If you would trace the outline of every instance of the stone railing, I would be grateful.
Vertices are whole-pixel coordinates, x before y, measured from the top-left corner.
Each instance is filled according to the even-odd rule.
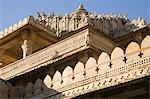
[[[24,59],[19,60],[6,66],[2,68],[0,68],[0,77],[5,80],[7,80],[15,76],[17,76],[26,72],[28,72],[32,70],[40,67],[41,66],[46,66],[46,65],[54,62],[62,58],[66,57],[66,56],[75,52],[78,52],[78,50],[81,50],[87,47],[86,44],[86,30],[85,30],[80,33],[74,35],[57,43],[54,44],[42,50],[32,54],[33,55],[30,55]]]

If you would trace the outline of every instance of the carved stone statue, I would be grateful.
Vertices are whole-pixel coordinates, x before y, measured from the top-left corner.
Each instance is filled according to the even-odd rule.
[[[31,41],[30,41],[26,39],[22,42],[24,43],[21,45],[23,53],[23,58],[24,58],[29,55],[33,53],[32,52]]]

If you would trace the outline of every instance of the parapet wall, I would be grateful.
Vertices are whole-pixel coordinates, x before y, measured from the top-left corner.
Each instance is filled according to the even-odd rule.
[[[122,14],[117,15],[109,14],[108,15],[93,13],[87,12],[85,8],[84,10],[83,4],[81,8],[81,6],[73,12],[69,14],[63,15],[65,16],[59,15],[55,15],[52,13],[49,15],[44,14],[46,13],[40,14],[39,12],[37,17],[30,16],[21,20],[8,28],[7,28],[2,31],[0,31],[0,39],[1,39],[14,32],[20,28],[27,24],[30,24],[51,34],[59,37],[69,32],[74,31],[78,29],[87,25],[93,26],[95,28],[104,33],[112,36],[115,37],[122,36],[120,35],[126,34],[142,28],[148,26],[148,22],[147,24],[144,19],[139,17],[138,19],[135,19],[132,21],[128,19],[127,15],[120,15]]]
[[[125,51],[122,49],[118,47],[114,48],[110,56],[105,52],[102,52],[99,56],[98,60],[97,60],[92,57],[90,57],[87,61],[85,65],[81,62],[80,61],[76,64],[74,70],[72,67],[68,66],[66,67],[62,73],[62,74],[58,71],[57,70],[52,78],[48,74],[43,81],[41,79],[37,79],[34,83],[29,82],[26,86],[25,88],[19,86],[15,87],[7,88],[11,86],[1,81],[0,87],[1,87],[0,91],[1,97],[6,99],[9,98],[16,98],[20,99],[27,98],[44,98],[46,97],[50,99],[53,97],[54,98],[58,98],[73,97],[83,93],[85,90],[89,90],[85,92],[87,92],[98,89],[101,89],[122,83],[132,80],[147,76],[150,76],[150,37],[148,34],[142,41],[140,45],[135,42],[131,42],[127,47]],[[86,89],[84,88],[87,87]]]

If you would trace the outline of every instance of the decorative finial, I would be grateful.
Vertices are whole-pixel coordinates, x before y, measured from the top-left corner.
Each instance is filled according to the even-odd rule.
[[[38,11],[37,14],[38,16],[37,17],[40,22],[42,19],[42,17]]]
[[[51,12],[49,16],[52,18],[55,16],[54,13],[55,12]]]
[[[63,17],[61,13],[59,13],[58,16],[60,18],[62,18]]]
[[[142,18],[140,17],[138,17],[137,21],[141,21]]]
[[[43,16],[46,17],[47,16],[43,11]]]
[[[84,9],[84,8],[83,4],[80,4],[78,9]]]
[[[126,15],[125,13],[124,17],[127,21],[128,18],[127,13]]]
[[[38,11],[37,13],[38,17],[41,17],[40,13]]]

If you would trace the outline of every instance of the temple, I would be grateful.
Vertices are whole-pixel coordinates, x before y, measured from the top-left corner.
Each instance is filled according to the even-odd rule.
[[[125,99],[132,98],[146,99],[150,98],[150,24],[140,17],[134,20],[128,19],[127,15],[103,14],[91,13],[86,10],[82,4],[73,12],[65,15],[50,13],[49,15],[37,12],[37,16],[29,16],[0,32],[0,99],[71,99],[91,98],[112,99],[121,98]]]

